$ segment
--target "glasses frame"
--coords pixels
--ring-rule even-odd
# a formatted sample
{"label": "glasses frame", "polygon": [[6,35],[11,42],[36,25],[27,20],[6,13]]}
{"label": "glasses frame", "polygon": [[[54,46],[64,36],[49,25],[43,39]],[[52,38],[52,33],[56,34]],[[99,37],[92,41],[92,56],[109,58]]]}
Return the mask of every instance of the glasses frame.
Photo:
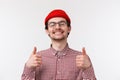
{"label": "glasses frame", "polygon": [[62,27],[67,26],[67,21],[60,21],[58,22],[50,22],[48,23],[48,27],[53,28],[57,26],[58,23],[59,27]]}

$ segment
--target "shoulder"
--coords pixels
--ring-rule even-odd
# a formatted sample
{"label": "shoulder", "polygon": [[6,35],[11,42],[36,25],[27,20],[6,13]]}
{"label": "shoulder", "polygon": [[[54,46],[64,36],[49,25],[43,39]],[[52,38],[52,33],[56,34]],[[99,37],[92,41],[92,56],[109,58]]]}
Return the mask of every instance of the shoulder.
{"label": "shoulder", "polygon": [[47,49],[38,51],[37,54],[41,55],[46,54],[50,52],[50,48]]}
{"label": "shoulder", "polygon": [[69,52],[72,54],[79,55],[77,54],[81,54],[81,51],[76,50],[71,48],[69,48]]}

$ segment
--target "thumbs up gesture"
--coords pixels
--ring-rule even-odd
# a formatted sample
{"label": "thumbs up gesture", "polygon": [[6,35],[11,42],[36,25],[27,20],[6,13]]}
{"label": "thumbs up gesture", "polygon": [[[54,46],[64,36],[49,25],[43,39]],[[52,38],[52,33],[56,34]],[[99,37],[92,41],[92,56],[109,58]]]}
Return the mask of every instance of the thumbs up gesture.
{"label": "thumbs up gesture", "polygon": [[82,54],[76,56],[76,65],[78,68],[82,68],[85,69],[89,67],[90,67],[91,63],[89,58],[87,54],[86,55],[86,51],[85,48],[82,48]]}
{"label": "thumbs up gesture", "polygon": [[42,59],[41,61],[41,56],[36,54],[37,48],[35,46],[34,48],[31,55],[28,60],[26,64],[27,67],[31,68],[35,68],[41,65]]}

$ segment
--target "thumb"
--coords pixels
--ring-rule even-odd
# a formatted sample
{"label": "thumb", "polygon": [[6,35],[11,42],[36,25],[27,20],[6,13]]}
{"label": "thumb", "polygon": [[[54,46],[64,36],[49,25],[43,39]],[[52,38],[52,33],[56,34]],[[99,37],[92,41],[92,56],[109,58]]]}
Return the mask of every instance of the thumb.
{"label": "thumb", "polygon": [[83,47],[82,50],[82,55],[87,55],[86,52],[85,47]]}
{"label": "thumb", "polygon": [[32,52],[33,56],[34,55],[36,54],[37,48],[35,46]]}

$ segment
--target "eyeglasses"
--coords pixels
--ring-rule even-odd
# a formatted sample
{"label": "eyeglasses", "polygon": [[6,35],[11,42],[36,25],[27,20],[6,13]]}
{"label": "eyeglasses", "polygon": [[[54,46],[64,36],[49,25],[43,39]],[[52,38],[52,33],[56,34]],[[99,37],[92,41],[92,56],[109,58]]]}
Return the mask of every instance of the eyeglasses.
{"label": "eyeglasses", "polygon": [[52,28],[56,26],[57,24],[61,27],[63,27],[67,25],[67,22],[65,21],[60,21],[58,22],[50,22],[48,23],[48,27],[51,27]]}

